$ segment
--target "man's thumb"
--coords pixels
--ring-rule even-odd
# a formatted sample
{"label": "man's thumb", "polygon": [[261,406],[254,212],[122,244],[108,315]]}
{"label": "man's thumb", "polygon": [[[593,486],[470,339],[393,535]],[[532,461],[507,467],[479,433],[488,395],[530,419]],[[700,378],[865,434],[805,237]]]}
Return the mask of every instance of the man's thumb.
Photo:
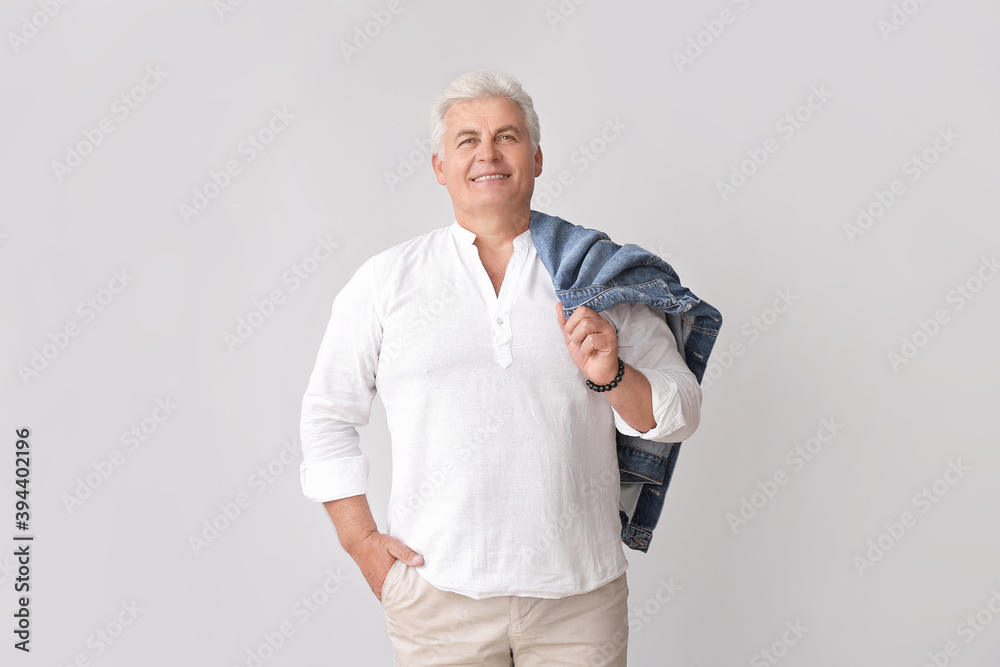
{"label": "man's thumb", "polygon": [[399,548],[393,555],[401,560],[406,564],[410,566],[419,566],[423,561],[422,555],[401,543],[399,543]]}

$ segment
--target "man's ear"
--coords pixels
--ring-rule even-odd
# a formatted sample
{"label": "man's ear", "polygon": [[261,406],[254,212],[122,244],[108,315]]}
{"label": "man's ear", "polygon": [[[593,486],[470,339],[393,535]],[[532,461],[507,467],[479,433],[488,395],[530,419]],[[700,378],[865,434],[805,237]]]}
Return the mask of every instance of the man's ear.
{"label": "man's ear", "polygon": [[436,153],[432,157],[431,164],[437,180],[442,185],[446,185],[446,181],[443,169],[443,162]]}
{"label": "man's ear", "polygon": [[535,174],[534,174],[536,178],[541,175],[542,171],[542,165],[543,159],[541,147],[539,146],[536,152],[534,160],[535,162]]}

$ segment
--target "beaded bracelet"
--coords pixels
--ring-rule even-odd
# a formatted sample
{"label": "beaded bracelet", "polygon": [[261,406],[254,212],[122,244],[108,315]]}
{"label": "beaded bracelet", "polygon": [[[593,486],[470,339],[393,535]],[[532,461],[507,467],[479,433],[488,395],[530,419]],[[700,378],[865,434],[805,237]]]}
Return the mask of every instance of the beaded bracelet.
{"label": "beaded bracelet", "polygon": [[622,379],[624,374],[624,363],[620,357],[618,357],[618,373],[614,380],[607,384],[603,385],[598,385],[588,379],[586,381],[587,387],[598,392],[605,392],[615,388]]}

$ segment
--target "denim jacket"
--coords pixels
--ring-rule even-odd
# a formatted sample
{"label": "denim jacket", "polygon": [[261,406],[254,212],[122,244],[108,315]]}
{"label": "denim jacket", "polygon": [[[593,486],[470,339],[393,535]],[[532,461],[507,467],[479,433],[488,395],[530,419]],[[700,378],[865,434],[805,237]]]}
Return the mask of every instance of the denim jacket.
{"label": "denim jacket", "polygon": [[[700,384],[722,323],[720,312],[682,285],[671,266],[654,254],[634,244],[617,245],[603,232],[570,223],[560,218],[532,210],[529,230],[534,247],[553,280],[555,291],[563,304],[564,315],[568,319],[575,308],[584,305],[597,312],[622,302],[646,304],[663,311],[680,353]],[[632,518],[620,509],[623,542],[631,549],[646,552],[662,509],[664,499],[677,459],[681,443],[661,443],[623,434],[616,430],[617,452],[621,483],[641,482],[642,489]]]}

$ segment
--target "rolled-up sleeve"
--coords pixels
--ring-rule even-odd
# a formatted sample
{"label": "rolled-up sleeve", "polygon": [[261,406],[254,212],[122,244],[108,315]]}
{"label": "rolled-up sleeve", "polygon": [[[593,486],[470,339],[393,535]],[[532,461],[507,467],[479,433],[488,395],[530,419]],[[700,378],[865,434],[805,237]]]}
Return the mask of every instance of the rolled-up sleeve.
{"label": "rolled-up sleeve", "polygon": [[300,430],[303,458],[300,468],[300,480],[303,493],[310,501],[323,502],[366,493],[370,462],[360,448],[357,428],[368,424],[375,392],[375,377],[382,335],[374,257],[358,268],[334,299],[331,314],[302,403]]}
{"label": "rolled-up sleeve", "polygon": [[691,437],[699,425],[702,392],[697,380],[685,363],[678,349],[663,312],[645,304],[620,303],[600,313],[615,325],[618,332],[619,355],[623,361],[639,371],[648,379],[651,387],[652,409],[656,425],[644,434],[631,427],[612,407],[616,428],[623,434],[659,442],[682,442]]}

